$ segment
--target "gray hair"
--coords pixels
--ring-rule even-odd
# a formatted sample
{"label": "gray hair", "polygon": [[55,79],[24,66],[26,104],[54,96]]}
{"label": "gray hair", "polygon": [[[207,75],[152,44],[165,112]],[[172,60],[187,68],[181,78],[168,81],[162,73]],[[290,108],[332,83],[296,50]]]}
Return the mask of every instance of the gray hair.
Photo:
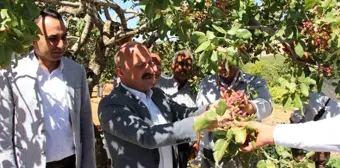
{"label": "gray hair", "polygon": [[174,54],[174,55],[172,63],[175,64],[176,61],[178,56],[181,55],[189,55],[193,63],[194,61],[193,53],[191,51],[187,50],[181,50],[179,51]]}

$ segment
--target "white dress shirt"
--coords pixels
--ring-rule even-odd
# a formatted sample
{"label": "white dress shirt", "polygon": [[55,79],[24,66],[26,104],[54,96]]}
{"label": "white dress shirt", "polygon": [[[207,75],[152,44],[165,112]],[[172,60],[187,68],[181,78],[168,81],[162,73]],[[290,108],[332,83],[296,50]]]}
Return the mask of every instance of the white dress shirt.
{"label": "white dress shirt", "polygon": [[340,152],[340,132],[337,128],[340,122],[340,115],[335,116],[335,117],[327,119],[316,121],[317,122],[312,121],[304,123],[296,124],[281,124],[277,125],[274,129],[273,136],[275,144],[284,146],[294,148],[304,149],[309,151],[324,152]]}
{"label": "white dress shirt", "polygon": [[175,79],[173,75],[171,76],[164,76],[162,75],[157,82],[155,86],[161,89],[173,100],[179,104],[185,105],[188,107],[196,107],[196,95],[194,95],[190,87],[190,83],[188,82],[180,89],[178,89],[179,85],[180,85],[178,81]]}
{"label": "white dress shirt", "polygon": [[38,72],[38,79],[39,91],[41,96],[42,104],[42,109],[44,116],[44,126],[46,138],[46,162],[58,161],[71,155],[75,154],[74,148],[72,128],[70,123],[69,108],[67,100],[67,89],[66,82],[64,81],[62,72],[64,64],[61,60],[59,67],[50,73],[46,70],[39,67]]}
{"label": "white dress shirt", "polygon": [[[168,123],[159,109],[154,103],[151,98],[153,93],[153,91],[151,89],[145,94],[141,92],[134,89],[128,87],[121,83],[122,86],[136,96],[136,98],[140,100],[148,109],[148,110],[150,113],[153,124],[156,125],[164,124]],[[172,168],[173,166],[172,150],[172,146],[163,146],[165,147],[160,147],[159,150],[160,159],[159,168]]]}

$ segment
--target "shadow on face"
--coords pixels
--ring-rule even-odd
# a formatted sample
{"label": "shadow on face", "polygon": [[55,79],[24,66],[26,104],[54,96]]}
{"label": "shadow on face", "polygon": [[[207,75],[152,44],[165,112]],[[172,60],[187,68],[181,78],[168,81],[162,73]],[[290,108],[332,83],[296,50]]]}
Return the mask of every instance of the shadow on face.
{"label": "shadow on face", "polygon": [[40,16],[39,20],[37,22],[38,27],[40,28],[41,34],[39,34],[39,40],[33,42],[33,47],[36,54],[38,56],[43,59],[51,61],[57,61],[61,59],[67,48],[67,31],[65,26],[62,20],[49,16]]}
{"label": "shadow on face", "polygon": [[193,61],[190,55],[186,55],[182,54],[183,55],[178,55],[176,59],[174,64],[172,64],[172,67],[173,73],[176,79],[186,80],[189,79],[191,71],[192,71],[192,61]]}
{"label": "shadow on face", "polygon": [[118,64],[116,70],[117,74],[120,78],[123,84],[133,89],[143,92],[145,92],[153,86],[154,80],[154,72],[153,68],[154,64],[153,63],[150,55],[150,51],[144,45],[137,43],[130,43],[122,46],[119,51],[116,55],[116,57],[119,57]]}
{"label": "shadow on face", "polygon": [[236,74],[239,69],[237,67],[233,66],[230,64],[228,65],[228,69],[226,69],[225,63],[226,62],[222,61],[218,63],[218,72],[219,76],[223,77],[224,78],[234,78]]}
{"label": "shadow on face", "polygon": [[159,55],[155,53],[151,53],[151,57],[154,64],[154,69],[153,67],[155,74],[155,80],[158,80],[161,74],[162,70],[161,59]]}

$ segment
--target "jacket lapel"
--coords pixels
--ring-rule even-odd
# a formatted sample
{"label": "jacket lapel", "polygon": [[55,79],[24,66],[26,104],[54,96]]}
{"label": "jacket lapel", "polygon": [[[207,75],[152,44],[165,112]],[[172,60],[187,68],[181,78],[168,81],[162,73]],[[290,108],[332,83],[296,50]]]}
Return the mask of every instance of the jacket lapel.
{"label": "jacket lapel", "polygon": [[133,106],[137,109],[136,110],[137,115],[143,119],[144,121],[150,125],[154,125],[153,124],[150,113],[148,109],[144,103],[138,99],[137,100],[136,96],[129,91],[124,88],[120,83],[118,87],[117,86],[118,91],[122,93],[123,95],[128,97],[131,98],[134,103],[133,102]]}
{"label": "jacket lapel", "polygon": [[67,62],[63,59],[60,61],[63,61],[64,65],[64,67],[62,71],[63,76],[64,80],[66,83],[66,90],[67,94],[66,96],[69,109],[70,117],[70,121],[71,125],[75,123],[74,103],[75,99],[75,92],[74,87],[75,89],[74,82],[74,74],[70,68],[70,66],[67,66]]}
{"label": "jacket lapel", "polygon": [[159,109],[160,111],[168,122],[172,122],[173,118],[173,113],[172,115],[171,109],[168,103],[167,98],[164,94],[160,94],[162,93],[154,89],[153,90],[152,100]]}

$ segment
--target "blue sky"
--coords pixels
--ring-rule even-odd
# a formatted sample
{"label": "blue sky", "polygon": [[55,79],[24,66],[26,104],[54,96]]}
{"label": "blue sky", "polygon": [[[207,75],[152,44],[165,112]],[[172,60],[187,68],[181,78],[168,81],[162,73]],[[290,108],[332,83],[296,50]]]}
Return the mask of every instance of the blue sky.
{"label": "blue sky", "polygon": [[[117,3],[122,9],[126,9],[131,7],[133,4],[132,2],[128,1],[124,3],[122,0],[119,1],[114,3]],[[137,27],[138,17],[135,18],[128,21],[128,28],[135,28]],[[112,18],[117,16],[115,12],[112,10],[110,10],[110,14]],[[103,15],[102,13],[101,18],[104,20],[106,20],[104,14]],[[118,23],[119,22],[119,18],[117,18]],[[128,18],[131,15],[127,15]]]}

